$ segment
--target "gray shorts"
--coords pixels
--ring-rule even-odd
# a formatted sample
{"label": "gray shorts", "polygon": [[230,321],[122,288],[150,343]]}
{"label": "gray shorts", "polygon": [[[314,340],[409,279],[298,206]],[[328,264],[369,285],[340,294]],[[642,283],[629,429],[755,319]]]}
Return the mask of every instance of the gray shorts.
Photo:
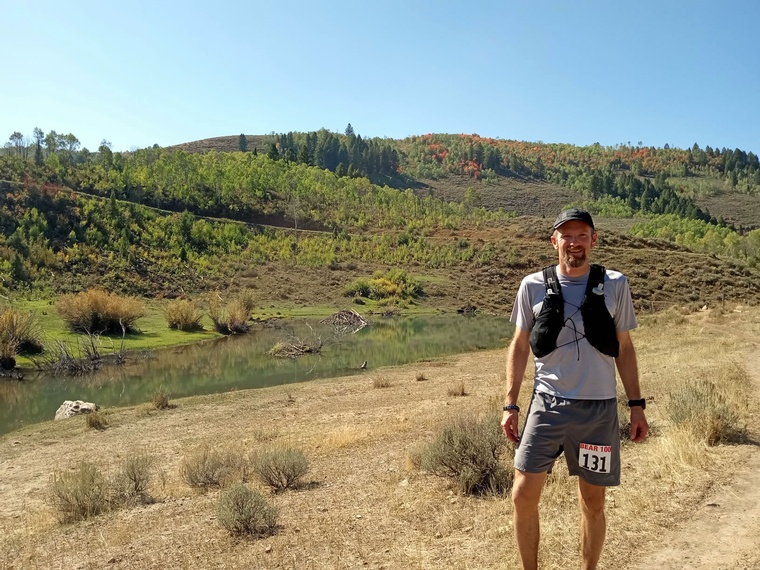
{"label": "gray shorts", "polygon": [[534,392],[520,440],[515,454],[514,465],[516,469],[530,473],[550,472],[555,461],[564,451],[569,474],[581,476],[587,483],[603,486],[615,486],[620,484],[620,437],[616,399],[596,400],[570,400],[539,392]]}

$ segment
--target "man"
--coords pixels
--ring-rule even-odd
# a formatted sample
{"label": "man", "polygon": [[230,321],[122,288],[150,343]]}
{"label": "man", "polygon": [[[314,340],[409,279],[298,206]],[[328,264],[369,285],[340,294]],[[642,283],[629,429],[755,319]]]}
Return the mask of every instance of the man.
{"label": "man", "polygon": [[[508,351],[507,374],[507,393],[501,425],[507,439],[518,444],[515,454],[515,476],[512,494],[515,532],[523,569],[537,569],[539,537],[539,519],[538,506],[542,488],[555,460],[564,452],[570,475],[578,475],[581,518],[581,569],[595,569],[603,547],[606,529],[604,507],[606,487],[618,485],[620,480],[620,441],[617,414],[615,366],[619,374],[630,406],[631,441],[643,441],[650,430],[644,415],[645,402],[640,393],[636,355],[629,331],[637,326],[627,279],[620,273],[590,265],[589,257],[598,237],[591,215],[585,210],[570,209],[561,212],[555,221],[551,242],[558,254],[558,266],[524,277],[518,292],[511,319],[517,327]],[[529,355],[532,350],[535,358],[534,391],[521,437],[518,430],[519,415],[518,398]]]}

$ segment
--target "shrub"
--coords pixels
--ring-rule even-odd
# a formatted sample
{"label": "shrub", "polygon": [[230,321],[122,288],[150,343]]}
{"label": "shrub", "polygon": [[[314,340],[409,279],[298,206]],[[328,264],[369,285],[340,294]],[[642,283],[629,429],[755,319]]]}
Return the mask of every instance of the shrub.
{"label": "shrub", "polygon": [[180,467],[180,474],[183,480],[191,487],[200,489],[217,488],[225,486],[237,477],[244,481],[247,479],[248,469],[248,460],[242,453],[230,449],[224,450],[212,449],[208,446],[203,446],[183,458]]}
{"label": "shrub", "polygon": [[377,300],[393,298],[406,299],[420,297],[423,293],[423,289],[418,280],[411,278],[405,270],[394,268],[384,274],[377,272],[372,279],[360,278],[350,283],[344,290],[345,296],[362,297]]}
{"label": "shrub", "polygon": [[58,511],[59,519],[65,523],[86,519],[106,511],[109,507],[109,491],[107,481],[95,465],[83,461],[75,472],[57,472],[53,477],[47,498],[49,503]]}
{"label": "shrub", "polygon": [[463,380],[459,384],[449,387],[447,391],[447,395],[454,397],[463,397],[468,395]]}
{"label": "shrub", "polygon": [[21,311],[11,308],[0,309],[0,346],[4,357],[13,357],[16,353],[31,354],[40,354],[43,350],[42,333],[36,316],[30,311]]}
{"label": "shrub", "polygon": [[491,415],[476,417],[469,415],[463,415],[451,420],[442,427],[438,436],[417,453],[412,461],[419,467],[436,475],[453,479],[458,490],[465,494],[503,493],[512,486],[512,472],[506,469],[501,459],[508,449],[498,418]]}
{"label": "shrub", "polygon": [[250,313],[243,302],[238,299],[234,300],[225,307],[221,306],[221,298],[218,293],[211,293],[209,300],[209,315],[214,325],[216,331],[225,335],[248,332],[250,328],[248,321]]}
{"label": "shrub", "polygon": [[122,463],[119,470],[113,478],[112,482],[111,493],[113,503],[131,505],[151,502],[152,500],[148,492],[152,476],[152,471],[154,463],[154,458],[146,454],[129,455]]}
{"label": "shrub", "polygon": [[161,410],[170,408],[169,398],[170,396],[166,391],[161,388],[152,396],[151,404],[152,403],[153,408]]}
{"label": "shrub", "polygon": [[376,388],[386,388],[391,387],[391,383],[388,379],[377,377],[373,379],[373,387]]}
{"label": "shrub", "polygon": [[88,429],[105,430],[109,425],[108,421],[104,414],[95,411],[90,413],[85,414],[85,424]]}
{"label": "shrub", "polygon": [[217,519],[220,525],[230,533],[238,535],[251,534],[271,534],[276,527],[278,518],[277,510],[267,502],[261,494],[254,490],[250,489],[241,483],[237,483],[222,493],[217,506]]}
{"label": "shrub", "polygon": [[293,488],[300,485],[301,480],[308,470],[309,462],[301,450],[290,448],[282,448],[263,452],[256,457],[254,461],[253,470],[260,480],[272,488],[276,493],[289,488]]}
{"label": "shrub", "polygon": [[[671,392],[667,404],[667,410],[669,417],[673,424],[687,429],[706,442],[710,446],[728,442],[742,442],[746,437],[746,428],[740,424],[737,403],[731,401],[718,385],[706,379],[699,379],[685,384]],[[725,382],[720,384],[725,387]]]}
{"label": "shrub", "polygon": [[73,331],[88,333],[116,333],[131,332],[135,330],[135,323],[144,313],[144,306],[138,299],[131,297],[120,297],[97,289],[93,289],[75,294],[62,295],[57,302],[56,306],[59,313]]}
{"label": "shrub", "polygon": [[164,316],[168,324],[169,328],[184,331],[191,331],[202,330],[203,328],[200,322],[202,318],[203,314],[195,304],[187,300],[179,299],[168,303],[164,309]]}

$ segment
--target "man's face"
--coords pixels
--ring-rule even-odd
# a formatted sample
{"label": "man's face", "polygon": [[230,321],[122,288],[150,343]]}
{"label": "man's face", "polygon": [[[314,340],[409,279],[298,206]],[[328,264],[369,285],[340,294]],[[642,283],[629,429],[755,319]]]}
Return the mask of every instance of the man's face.
{"label": "man's face", "polygon": [[559,254],[560,263],[569,268],[578,268],[583,266],[588,263],[588,259],[591,249],[596,245],[597,235],[587,223],[577,220],[571,220],[561,225],[553,234],[551,238],[552,243]]}

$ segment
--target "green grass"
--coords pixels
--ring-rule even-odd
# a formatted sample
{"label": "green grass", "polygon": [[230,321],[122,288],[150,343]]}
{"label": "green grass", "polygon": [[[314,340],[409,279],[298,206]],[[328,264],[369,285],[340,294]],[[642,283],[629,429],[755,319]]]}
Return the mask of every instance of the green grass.
{"label": "green grass", "polygon": [[[205,330],[194,332],[185,332],[169,328],[162,310],[163,304],[153,301],[147,301],[145,308],[145,316],[135,322],[139,332],[128,334],[124,337],[124,350],[129,351],[149,350],[193,343],[220,337],[214,330],[211,322],[206,314],[201,321]],[[45,343],[53,343],[60,340],[76,347],[80,341],[86,339],[86,335],[70,331],[64,321],[58,314],[53,303],[46,300],[35,300],[33,301],[19,301],[14,304],[21,309],[33,311],[38,317]],[[116,335],[102,336],[99,349],[104,356],[121,349],[121,335]],[[34,365],[29,357],[19,356],[16,363],[20,367],[28,367]]]}

